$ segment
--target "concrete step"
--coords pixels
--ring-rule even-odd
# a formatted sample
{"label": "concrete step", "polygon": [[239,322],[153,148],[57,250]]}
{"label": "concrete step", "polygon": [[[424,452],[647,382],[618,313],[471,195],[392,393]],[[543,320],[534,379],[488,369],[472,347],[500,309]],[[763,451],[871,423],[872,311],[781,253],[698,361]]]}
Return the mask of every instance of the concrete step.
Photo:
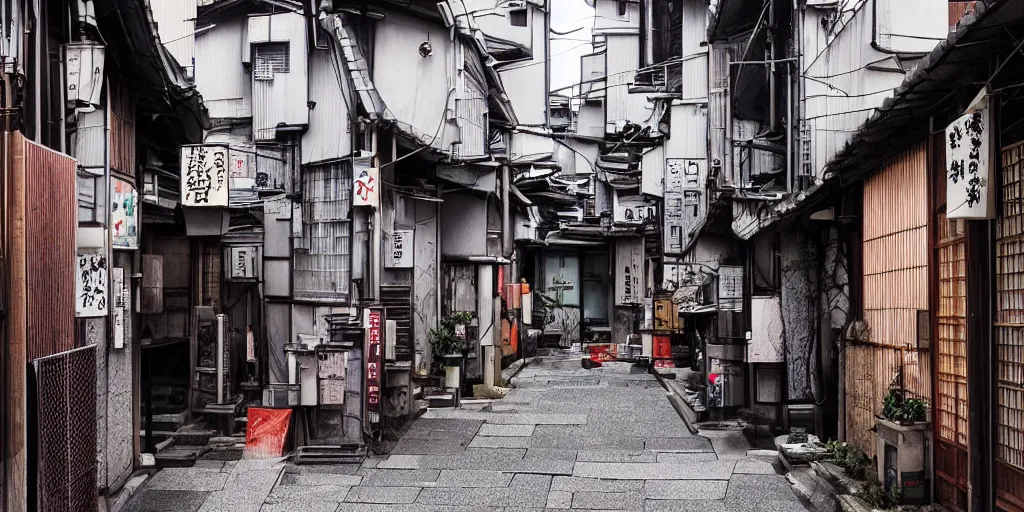
{"label": "concrete step", "polygon": [[160,451],[155,455],[156,461],[157,468],[184,467],[193,467],[201,452],[206,447],[188,446],[172,446]]}
{"label": "concrete step", "polygon": [[436,394],[425,397],[428,403],[428,407],[433,408],[454,408],[456,404],[454,393],[448,393],[446,394]]}

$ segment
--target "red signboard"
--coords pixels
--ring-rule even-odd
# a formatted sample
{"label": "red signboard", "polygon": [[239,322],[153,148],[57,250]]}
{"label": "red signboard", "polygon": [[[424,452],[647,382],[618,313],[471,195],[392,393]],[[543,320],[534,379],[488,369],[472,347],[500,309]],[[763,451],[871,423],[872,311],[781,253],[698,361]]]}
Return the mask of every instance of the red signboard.
{"label": "red signboard", "polygon": [[366,340],[366,353],[367,409],[371,422],[378,422],[380,417],[380,408],[382,377],[383,370],[381,352],[382,334],[382,312],[378,309],[368,311],[368,328]]}

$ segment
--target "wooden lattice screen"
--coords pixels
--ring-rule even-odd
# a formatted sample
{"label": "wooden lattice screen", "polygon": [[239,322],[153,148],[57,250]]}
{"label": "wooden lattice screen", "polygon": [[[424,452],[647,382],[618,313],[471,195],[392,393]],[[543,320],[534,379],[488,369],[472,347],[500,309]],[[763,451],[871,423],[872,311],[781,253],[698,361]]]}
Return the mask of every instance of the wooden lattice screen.
{"label": "wooden lattice screen", "polygon": [[996,469],[997,497],[1001,510],[1024,510],[1024,204],[1024,141],[1002,149],[1002,213],[997,224],[996,261],[996,322],[994,326],[997,354],[995,365],[997,381]]}
{"label": "wooden lattice screen", "polygon": [[935,390],[932,411],[936,440],[934,452],[935,498],[937,503],[954,510],[967,510],[968,459],[967,324],[966,241],[966,226],[963,220],[950,220],[946,218],[946,191],[944,175],[945,161],[944,137],[936,134],[936,143],[932,145],[932,159],[935,178],[934,195],[934,229],[933,233],[935,270],[933,276],[936,289],[932,303],[935,362]]}

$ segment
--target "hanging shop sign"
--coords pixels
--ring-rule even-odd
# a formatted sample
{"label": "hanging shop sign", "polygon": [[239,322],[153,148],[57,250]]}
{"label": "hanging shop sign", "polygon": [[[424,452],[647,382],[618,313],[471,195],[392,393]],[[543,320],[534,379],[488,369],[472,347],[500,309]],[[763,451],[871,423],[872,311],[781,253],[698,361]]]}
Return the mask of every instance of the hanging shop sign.
{"label": "hanging shop sign", "polygon": [[130,182],[114,178],[112,184],[110,219],[114,249],[137,250],[139,245],[138,217],[139,219],[138,203],[139,197],[136,189]]}
{"label": "hanging shop sign", "polygon": [[995,217],[995,189],[992,179],[993,174],[992,145],[993,136],[991,111],[987,106],[987,99],[981,99],[977,105],[947,127],[945,141],[946,147],[947,211],[946,216],[950,219],[991,219]]}
{"label": "hanging shop sign", "polygon": [[77,258],[76,303],[76,317],[103,317],[109,313],[108,278],[107,260],[105,256],[97,254],[80,254]]}
{"label": "hanging shop sign", "polygon": [[391,235],[390,251],[388,260],[386,262],[386,267],[391,268],[413,268],[413,248],[414,230],[395,230]]}
{"label": "hanging shop sign", "polygon": [[129,293],[125,284],[125,276],[124,269],[120,267],[116,267],[112,269],[112,276],[111,280],[112,284],[113,312],[113,345],[115,349],[120,349],[124,348],[126,334],[126,330],[129,326],[126,320],[130,301]]}
{"label": "hanging shop sign", "polygon": [[230,267],[229,274],[229,279],[233,280],[242,279],[250,279],[258,277],[256,271],[257,267],[256,262],[257,254],[257,247],[251,246],[238,246],[229,248],[229,263]]}
{"label": "hanging shop sign", "polygon": [[721,265],[718,271],[718,287],[719,309],[725,311],[742,311],[743,289],[743,267],[739,266],[731,266]]}
{"label": "hanging shop sign", "polygon": [[225,145],[186,145],[181,148],[181,202],[182,206],[203,207],[227,207],[229,199],[229,148]]}
{"label": "hanging shop sign", "polygon": [[66,98],[69,108],[75,108],[84,112],[90,112],[99,108],[101,101],[104,71],[105,51],[103,44],[89,42],[64,44],[65,61]]}
{"label": "hanging shop sign", "polygon": [[616,193],[614,197],[613,212],[613,219],[615,222],[639,224],[649,220],[656,220],[657,211],[655,206],[647,203],[641,195],[630,195],[620,196]]}
{"label": "hanging shop sign", "polygon": [[751,338],[748,344],[747,363],[779,363],[784,362],[784,348],[780,297],[776,296],[752,297],[751,302]]}
{"label": "hanging shop sign", "polygon": [[371,166],[369,157],[354,158],[353,169],[353,206],[367,206],[375,208],[379,208],[380,204],[379,177],[379,169]]}
{"label": "hanging shop sign", "polygon": [[382,379],[383,370],[382,351],[383,315],[381,308],[367,309],[366,318],[367,333],[365,346],[367,419],[369,423],[374,424],[379,423],[381,415]]}

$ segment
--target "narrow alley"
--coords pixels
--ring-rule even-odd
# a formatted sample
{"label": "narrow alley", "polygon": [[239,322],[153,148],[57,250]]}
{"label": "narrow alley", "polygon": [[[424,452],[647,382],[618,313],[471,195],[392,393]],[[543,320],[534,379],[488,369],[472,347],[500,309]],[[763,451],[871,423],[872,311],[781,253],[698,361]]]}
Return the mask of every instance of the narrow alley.
{"label": "narrow alley", "polygon": [[124,510],[128,512],[244,511],[263,512],[293,511],[312,512],[517,511],[570,508],[580,510],[786,512],[806,511],[785,478],[774,470],[775,451],[751,450],[740,432],[708,439],[691,433],[669,404],[665,391],[652,374],[626,363],[610,363],[592,370],[581,369],[579,357],[559,351],[537,358],[513,379],[514,387],[503,400],[477,401],[458,409],[431,409],[413,423],[385,458],[369,458],[362,465],[294,466],[279,459],[197,463],[196,468],[164,469],[141,489]]}

